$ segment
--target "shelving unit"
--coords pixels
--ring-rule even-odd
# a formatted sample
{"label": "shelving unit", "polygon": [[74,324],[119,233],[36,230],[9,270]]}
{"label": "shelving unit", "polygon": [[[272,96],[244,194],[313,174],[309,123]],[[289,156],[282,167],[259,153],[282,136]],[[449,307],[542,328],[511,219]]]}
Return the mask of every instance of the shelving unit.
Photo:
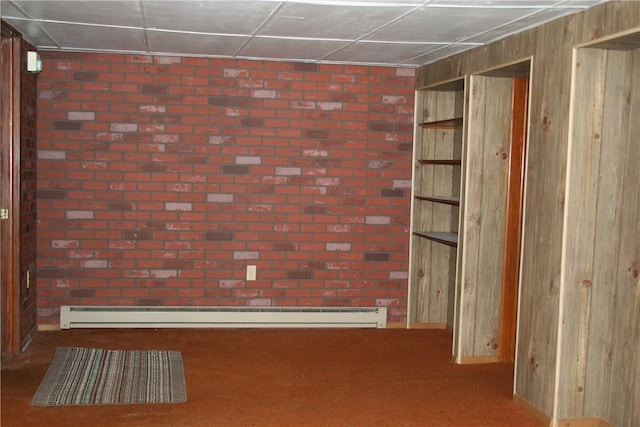
{"label": "shelving unit", "polygon": [[411,264],[409,281],[410,287],[408,317],[410,327],[452,328],[453,323],[454,294],[457,268],[457,249],[460,244],[458,234],[459,214],[462,201],[461,194],[463,155],[463,136],[465,101],[464,80],[457,80],[418,91],[416,95],[416,128],[414,142],[414,159],[410,253]]}

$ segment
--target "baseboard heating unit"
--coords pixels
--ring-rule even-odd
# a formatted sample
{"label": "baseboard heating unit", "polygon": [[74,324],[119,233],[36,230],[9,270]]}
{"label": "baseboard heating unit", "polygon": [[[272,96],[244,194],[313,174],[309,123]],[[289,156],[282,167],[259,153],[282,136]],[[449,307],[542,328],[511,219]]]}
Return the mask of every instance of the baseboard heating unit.
{"label": "baseboard heating unit", "polygon": [[387,307],[381,307],[198,307],[176,306],[163,307],[157,306],[60,306],[60,329],[83,328],[251,328],[386,328]]}

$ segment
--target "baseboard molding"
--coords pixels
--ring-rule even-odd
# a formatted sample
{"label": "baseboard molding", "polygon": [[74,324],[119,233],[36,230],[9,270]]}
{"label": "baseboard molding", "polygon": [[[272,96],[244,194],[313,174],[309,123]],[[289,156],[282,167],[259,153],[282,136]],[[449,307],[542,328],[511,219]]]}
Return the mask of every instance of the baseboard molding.
{"label": "baseboard molding", "polygon": [[477,364],[496,363],[500,361],[499,356],[470,356],[468,357],[461,357],[459,364]]}
{"label": "baseboard molding", "polygon": [[447,329],[447,323],[422,323],[414,322],[409,324],[409,329]]}
{"label": "baseboard molding", "polygon": [[37,330],[40,331],[56,331],[60,330],[60,326],[55,324],[41,324],[37,325]]}
{"label": "baseboard molding", "polygon": [[406,323],[404,322],[387,322],[386,325],[386,329],[406,329]]}
{"label": "baseboard molding", "polygon": [[517,394],[513,394],[513,401],[520,406],[527,412],[534,417],[539,421],[545,425],[550,426],[551,424],[552,418],[541,410]]}
{"label": "baseboard molding", "polygon": [[602,419],[598,418],[567,418],[563,419],[560,419],[556,422],[558,427],[615,427],[614,425]]}

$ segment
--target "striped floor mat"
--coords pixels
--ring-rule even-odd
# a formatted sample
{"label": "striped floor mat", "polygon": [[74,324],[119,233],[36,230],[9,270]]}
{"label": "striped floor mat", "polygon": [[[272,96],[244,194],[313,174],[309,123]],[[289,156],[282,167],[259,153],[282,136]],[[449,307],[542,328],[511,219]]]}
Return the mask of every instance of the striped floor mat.
{"label": "striped floor mat", "polygon": [[32,401],[33,406],[96,405],[117,404],[168,403],[186,402],[186,389],[182,357],[180,352],[151,350],[136,351],[70,347],[59,347],[49,368]]}

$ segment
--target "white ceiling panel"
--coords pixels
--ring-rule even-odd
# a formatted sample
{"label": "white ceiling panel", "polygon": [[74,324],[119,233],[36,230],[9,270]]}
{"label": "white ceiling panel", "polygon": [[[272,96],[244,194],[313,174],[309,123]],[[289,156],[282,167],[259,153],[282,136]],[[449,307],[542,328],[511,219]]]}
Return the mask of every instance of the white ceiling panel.
{"label": "white ceiling panel", "polygon": [[418,57],[414,58],[410,63],[418,65],[423,64],[434,62],[438,60],[458,53],[467,50],[471,48],[472,46],[460,44],[451,44],[434,51]]}
{"label": "white ceiling panel", "polygon": [[484,44],[506,37],[507,35],[522,31],[537,25],[541,20],[548,22],[563,16],[574,13],[574,10],[569,8],[555,8],[553,9],[547,9],[542,11],[496,28],[484,33],[480,33],[465,40],[465,42]]}
{"label": "white ceiling panel", "polygon": [[[368,37],[367,39],[380,41],[384,40],[441,43],[451,43],[469,38],[476,34],[485,32],[503,24],[534,13],[537,9],[513,8],[499,9],[499,14],[494,13],[494,9],[483,8],[429,7],[424,7]],[[433,31],[433,28],[438,28],[438,31]]]}
{"label": "white ceiling panel", "polygon": [[13,2],[32,19],[93,24],[139,27],[143,25],[140,3],[136,1],[115,0],[111,1],[29,1]]}
{"label": "white ceiling panel", "polygon": [[107,1],[45,0],[0,0],[0,12],[3,18],[24,35],[27,40],[42,50],[116,51],[143,54],[201,55],[214,57],[249,58],[326,63],[330,62],[413,67],[435,61],[481,44],[485,44],[571,13],[576,13],[608,0],[199,0],[111,0]]}
{"label": "white ceiling panel", "polygon": [[289,39],[267,38],[260,37],[258,38],[252,38],[249,42],[237,55],[241,57],[250,58],[284,59],[289,60],[311,60],[323,57],[344,45],[344,42],[329,40],[311,40]]}
{"label": "white ceiling panel", "polygon": [[3,18],[8,16],[18,18],[25,19],[29,17],[26,15],[12,3],[6,2],[2,1],[4,2],[0,2],[0,14]]}
{"label": "white ceiling panel", "polygon": [[394,6],[376,7],[354,6],[337,7],[328,5],[290,3],[284,5],[278,12],[260,31],[259,35],[287,37],[299,37],[303,35],[308,38],[341,39],[355,40],[370,32],[411,11],[414,7],[402,7]]}
{"label": "white ceiling panel", "polygon": [[83,50],[136,52],[148,50],[144,42],[145,34],[143,30],[137,29],[120,28],[116,29],[108,27],[98,26],[91,26],[79,24],[65,24],[49,22],[40,24],[62,50],[68,49],[75,50]]}
{"label": "white ceiling panel", "polygon": [[276,2],[254,1],[145,1],[144,6],[146,14],[146,22],[149,28],[174,30],[179,31],[243,35],[252,35],[274,11],[280,4]]}
{"label": "white ceiling panel", "polygon": [[329,61],[363,63],[379,64],[392,63],[412,65],[410,61],[414,57],[423,55],[437,50],[442,48],[447,45],[429,44],[406,44],[386,43],[356,42],[324,58]]}
{"label": "white ceiling panel", "polygon": [[177,34],[173,32],[159,31],[150,31],[148,32],[149,50],[155,53],[170,53],[176,55],[217,56],[229,57],[235,55],[236,51],[242,47],[249,39],[249,37],[243,36],[223,36],[206,34],[194,33]]}
{"label": "white ceiling panel", "polygon": [[11,18],[6,18],[7,22],[15,28],[19,28],[25,38],[29,40],[34,46],[38,46],[56,49],[59,48],[56,44],[43,30],[38,22],[34,21],[13,19]]}

